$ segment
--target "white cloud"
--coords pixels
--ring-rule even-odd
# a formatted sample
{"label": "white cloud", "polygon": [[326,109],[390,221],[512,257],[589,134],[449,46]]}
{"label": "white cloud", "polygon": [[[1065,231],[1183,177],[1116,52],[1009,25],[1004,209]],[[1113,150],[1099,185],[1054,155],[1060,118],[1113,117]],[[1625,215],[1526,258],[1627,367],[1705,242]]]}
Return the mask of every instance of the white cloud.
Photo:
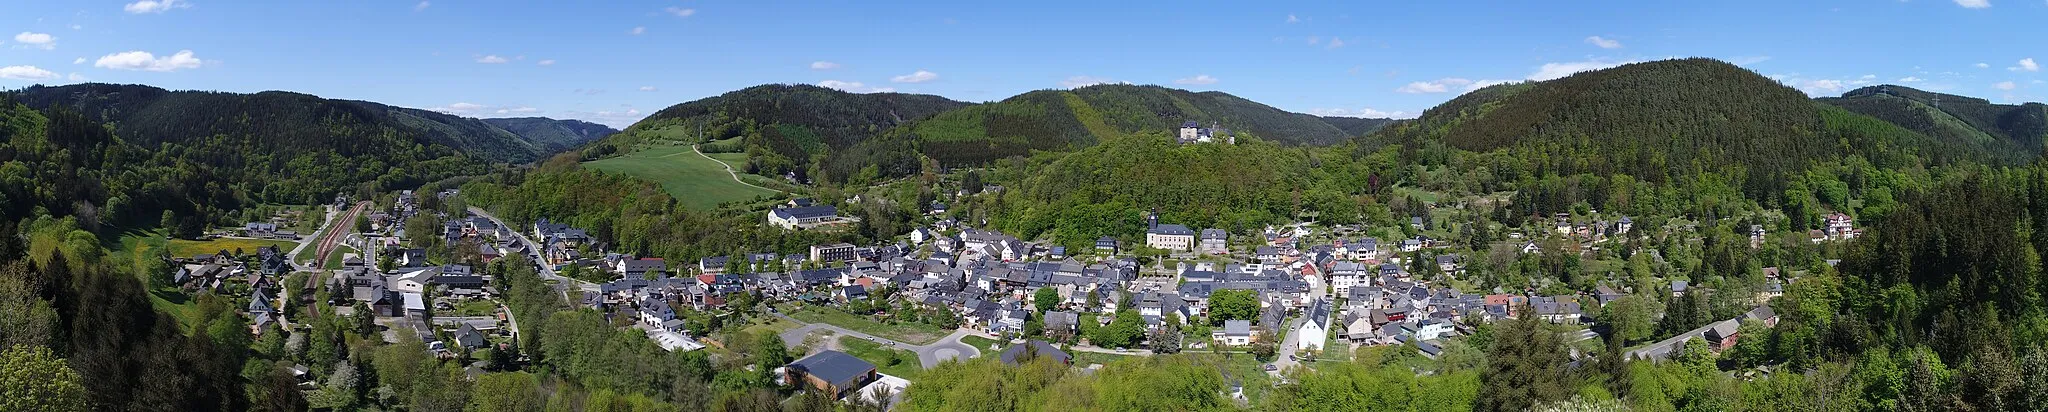
{"label": "white cloud", "polygon": [[1987,63],[1980,63],[1982,62],[1975,64],[1974,67],[1981,69],[1989,68],[1991,66]]}
{"label": "white cloud", "polygon": [[696,10],[692,9],[676,7],[667,7],[665,11],[678,17],[689,17],[695,14]]}
{"label": "white cloud", "polygon": [[1332,37],[1327,47],[1327,48],[1332,49],[1340,48],[1346,45],[1341,39],[1336,37]]}
{"label": "white cloud", "polygon": [[648,92],[659,91],[655,86],[642,86],[638,88],[639,91]]}
{"label": "white cloud", "polygon": [[1205,74],[1201,74],[1196,76],[1192,77],[1178,79],[1174,81],[1175,84],[1186,85],[1207,85],[1216,83],[1220,80],[1211,76]]}
{"label": "white cloud", "polygon": [[413,7],[414,12],[422,11],[426,9],[431,5],[429,1],[422,1]]}
{"label": "white cloud", "polygon": [[129,13],[137,14],[152,13],[161,13],[169,10],[173,8],[189,8],[190,4],[174,0],[142,0],[124,5],[124,10]]}
{"label": "white cloud", "polygon": [[1297,23],[1301,21],[1297,16],[1293,14],[1289,14],[1286,19],[1286,23]]}
{"label": "white cloud", "polygon": [[1867,74],[1862,76],[1858,79],[1863,80],[1873,80],[1877,78],[1877,76],[1873,74]]}
{"label": "white cloud", "polygon": [[74,82],[82,82],[89,81],[89,79],[82,75],[74,72],[69,74],[68,80]]}
{"label": "white cloud", "polygon": [[51,80],[60,77],[57,73],[42,69],[35,66],[20,65],[22,66],[12,66],[0,67],[0,79],[6,79],[36,81]]}
{"label": "white cloud", "polygon": [[1605,69],[1636,62],[1632,61],[1616,62],[1598,60],[1591,61],[1548,63],[1542,65],[1537,72],[1530,75],[1527,79],[1540,81],[1561,78],[1579,72]]}
{"label": "white cloud", "polygon": [[485,55],[474,60],[478,63],[491,64],[501,64],[509,62],[509,59],[504,58],[496,55]]}
{"label": "white cloud", "polygon": [[1617,49],[1623,47],[1622,43],[1617,40],[1604,38],[1601,36],[1590,36],[1585,39],[1586,42],[1604,49]]}
{"label": "white cloud", "polygon": [[1413,82],[1396,89],[1399,93],[1417,94],[1424,93],[1441,93],[1448,92],[1451,88],[1467,86],[1473,84],[1472,80],[1460,78],[1446,78],[1435,81],[1423,81]]}
{"label": "white cloud", "polygon": [[2017,83],[2010,81],[2006,81],[2004,82],[1997,83],[1993,85],[1996,89],[2008,91],[2013,90],[2017,88]]}
{"label": "white cloud", "polygon": [[1925,79],[1920,78],[1913,76],[1903,77],[1896,81],[1903,83],[1912,83],[1925,81]]}
{"label": "white cloud", "polygon": [[871,88],[860,82],[850,82],[834,80],[823,80],[816,85],[853,93],[881,93],[894,92],[894,88],[880,87],[875,87]]}
{"label": "white cloud", "polygon": [[1466,86],[1464,91],[1468,92],[1496,85],[1518,82],[1514,80],[1498,80],[1488,79],[1486,80],[1477,80]]}
{"label": "white cloud", "polygon": [[1367,107],[1356,110],[1344,109],[1326,109],[1320,108],[1311,110],[1307,113],[1320,116],[1339,117],[1380,118],[1408,119],[1416,117],[1417,114],[1404,111],[1395,111],[1389,112]]}
{"label": "white cloud", "polygon": [[16,42],[23,43],[25,47],[39,48],[47,50],[54,48],[55,37],[46,33],[23,32],[13,37]]}
{"label": "white cloud", "polygon": [[191,50],[182,50],[172,55],[158,57],[149,52],[141,51],[131,51],[106,55],[96,60],[94,64],[97,67],[120,70],[137,70],[163,72],[169,72],[184,69],[198,68],[202,65],[203,61],[195,56]]}
{"label": "white cloud", "polygon": [[1075,75],[1061,81],[1057,83],[1063,88],[1078,88],[1101,84],[1122,83],[1113,79],[1082,75]]}
{"label": "white cloud", "polygon": [[646,29],[643,25],[640,27],[634,27],[628,32],[633,35],[640,35],[645,33]]}
{"label": "white cloud", "polygon": [[2031,58],[2024,58],[2018,62],[2018,66],[2010,67],[2007,69],[2014,71],[2023,71],[2032,72],[2039,71],[2039,65]]}
{"label": "white cloud", "polygon": [[463,102],[458,102],[445,106],[428,108],[428,110],[451,114],[469,114],[485,110],[487,108],[485,105]]}
{"label": "white cloud", "polygon": [[1836,93],[1845,88],[1845,82],[1840,80],[1824,79],[1812,80],[1801,82],[1798,88],[1808,90],[1809,93],[1818,91],[1830,93]]}
{"label": "white cloud", "polygon": [[556,63],[557,60],[549,59],[538,60],[537,65],[544,66],[550,66]]}
{"label": "white cloud", "polygon": [[1310,36],[1306,38],[1306,43],[1313,45],[1320,43],[1320,36]]}
{"label": "white cloud", "polygon": [[815,61],[808,66],[813,70],[830,70],[839,68],[840,64],[828,61]]}
{"label": "white cloud", "polygon": [[494,113],[499,114],[515,114],[536,113],[540,111],[539,109],[531,107],[523,107],[502,108],[494,110]]}
{"label": "white cloud", "polygon": [[83,57],[77,57],[73,62],[73,64],[81,64],[86,63],[87,59]]}
{"label": "white cloud", "polygon": [[73,30],[82,30],[83,26],[78,24],[72,24],[68,27]]}
{"label": "white cloud", "polygon": [[1979,9],[1991,7],[1989,0],[1954,0],[1956,4],[1966,8]]}
{"label": "white cloud", "polygon": [[939,75],[929,71],[923,70],[919,70],[914,73],[892,77],[890,82],[901,83],[921,83],[937,79]]}

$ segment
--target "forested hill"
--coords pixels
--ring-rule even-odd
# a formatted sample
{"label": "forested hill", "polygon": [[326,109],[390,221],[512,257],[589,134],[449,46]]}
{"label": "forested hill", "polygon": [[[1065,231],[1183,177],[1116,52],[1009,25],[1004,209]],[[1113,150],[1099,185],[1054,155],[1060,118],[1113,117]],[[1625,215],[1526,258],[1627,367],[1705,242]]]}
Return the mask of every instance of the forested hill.
{"label": "forested hill", "polygon": [[1344,117],[1332,116],[1319,116],[1323,121],[1344,131],[1349,136],[1364,136],[1399,121],[1395,119]]}
{"label": "forested hill", "polygon": [[521,117],[519,118],[487,118],[482,121],[510,132],[549,151],[561,151],[575,148],[587,142],[594,141],[618,132],[618,130],[599,124],[570,119],[561,120],[541,117]]}
{"label": "forested hill", "polygon": [[1541,173],[1606,175],[1625,174],[1654,182],[1670,181],[1711,172],[1741,186],[1742,192],[1758,198],[1773,198],[1784,191],[1786,174],[1802,171],[1814,162],[1859,157],[1884,169],[1999,158],[1980,146],[1933,139],[1886,122],[1813,101],[1800,92],[1754,72],[1719,60],[1692,58],[1631,64],[1609,69],[1585,72],[1550,81],[1498,85],[1474,91],[1426,111],[1419,119],[1390,126],[1361,140],[1367,149],[1398,144],[1415,160],[1442,159],[1446,148],[1511,154]]}
{"label": "forested hill", "polygon": [[604,157],[631,151],[633,145],[650,140],[701,142],[740,139],[706,151],[744,151],[749,154],[748,171],[768,175],[791,173],[808,178],[813,157],[843,150],[899,125],[971,104],[932,95],[893,93],[853,93],[817,86],[794,84],[770,84],[746,88],[711,97],[678,104],[659,111],[629,127],[623,132],[585,148],[584,158]]}
{"label": "forested hill", "polygon": [[349,158],[366,157],[394,164],[396,156],[419,160],[462,156],[485,162],[521,163],[540,159],[551,152],[582,143],[556,140],[536,142],[481,120],[424,110],[395,107],[373,102],[331,99],[299,93],[272,91],[251,94],[195,91],[170,91],[150,86],[88,83],[60,86],[33,86],[13,93],[15,100],[39,110],[60,106],[86,115],[89,119],[114,125],[117,133],[131,142],[148,146],[171,142],[189,146],[203,140],[224,138],[242,145],[242,149],[287,155],[326,152]]}
{"label": "forested hill", "polygon": [[2029,103],[2021,105],[1996,104],[1984,99],[1929,92],[1896,85],[1881,85],[1856,89],[1834,98],[1822,98],[1817,100],[1854,112],[1878,118],[1941,140],[1967,144],[1984,149],[1989,152],[2031,157],[2042,150],[2044,138],[2048,138],[2048,105]]}
{"label": "forested hill", "polygon": [[1104,139],[1146,131],[1171,133],[1188,120],[1205,126],[1247,133],[1259,138],[1290,145],[1324,145],[1343,141],[1352,135],[1317,116],[1289,112],[1222,92],[1198,92],[1147,85],[1105,84],[1066,90],[1044,90],[1029,92],[994,103],[950,111],[912,125],[910,132],[922,140],[925,154],[945,164],[974,164],[1037,150],[1069,150],[1090,146]]}
{"label": "forested hill", "polygon": [[[183,191],[172,182],[196,179],[199,188],[209,181],[219,183],[211,192],[234,194],[195,199],[194,205],[168,205],[163,207],[200,219],[215,211],[233,210],[242,203],[320,204],[337,194],[376,191],[415,186],[440,179],[491,172],[495,164],[534,161],[550,151],[483,121],[416,109],[399,108],[370,102],[325,99],[297,93],[267,92],[252,94],[176,91],[136,85],[81,84],[55,87],[36,86],[0,95],[0,104],[16,105],[16,118],[51,118],[50,124],[90,124],[90,129],[111,126],[111,133],[97,141],[118,141],[129,148],[125,164],[151,158],[150,164],[172,168],[175,173],[139,175],[163,179],[157,184],[136,186],[144,192]],[[123,205],[108,202],[131,190],[112,190],[93,196],[83,192],[76,196],[105,209]],[[93,166],[77,174],[107,173],[108,180],[122,172]],[[52,141],[75,134],[69,127],[53,134]],[[189,227],[203,227],[202,221],[192,221]]]}

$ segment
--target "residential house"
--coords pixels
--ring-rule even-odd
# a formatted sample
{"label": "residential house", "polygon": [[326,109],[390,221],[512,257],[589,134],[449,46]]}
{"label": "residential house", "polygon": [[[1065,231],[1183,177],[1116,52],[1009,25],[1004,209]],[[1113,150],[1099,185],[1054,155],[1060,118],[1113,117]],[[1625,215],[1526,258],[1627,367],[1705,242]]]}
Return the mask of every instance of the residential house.
{"label": "residential house", "polygon": [[1222,229],[1209,228],[1211,229],[1204,229],[1200,232],[1199,243],[1199,251],[1204,254],[1221,255],[1229,253],[1227,241],[1228,239],[1228,232]]}
{"label": "residential house", "polygon": [[1251,322],[1247,320],[1226,320],[1222,328],[1212,331],[1212,339],[1217,345],[1226,346],[1245,346],[1254,341],[1257,337],[1251,326]]}
{"label": "residential house", "polygon": [[1113,255],[1118,252],[1120,245],[1116,239],[1106,236],[1098,239],[1095,244],[1095,247],[1098,253]]}
{"label": "residential house", "polygon": [[484,334],[478,330],[468,322],[460,322],[458,327],[453,334],[454,341],[461,347],[469,349],[477,349],[484,348],[489,346],[489,342]]}
{"label": "residential house", "polygon": [[1072,356],[1047,342],[1040,340],[1029,340],[1023,344],[1013,345],[1003,351],[999,356],[1001,362],[1008,365],[1017,365],[1022,362],[1027,362],[1032,359],[1049,358],[1061,365],[1072,365]]}
{"label": "residential house", "polygon": [[1297,329],[1298,343],[1298,349],[1305,350],[1322,350],[1328,338],[1328,329],[1331,325],[1331,311],[1328,301],[1317,298],[1306,313],[1306,321]]}
{"label": "residential house", "polygon": [[700,272],[706,274],[720,274],[725,272],[729,264],[730,258],[726,256],[714,256],[700,259],[699,266]]}

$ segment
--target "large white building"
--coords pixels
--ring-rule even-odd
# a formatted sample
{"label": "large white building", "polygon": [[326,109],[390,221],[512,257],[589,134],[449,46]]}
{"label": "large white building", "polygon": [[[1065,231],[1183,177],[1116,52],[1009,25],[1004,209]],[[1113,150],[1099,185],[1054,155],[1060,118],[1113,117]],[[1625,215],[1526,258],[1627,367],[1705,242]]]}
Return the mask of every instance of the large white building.
{"label": "large white building", "polygon": [[836,218],[836,208],[831,206],[809,206],[805,207],[780,208],[771,210],[767,218],[767,223],[789,230],[806,229],[833,222]]}
{"label": "large white building", "polygon": [[1194,247],[1196,240],[1196,233],[1185,226],[1174,224],[1162,224],[1154,227],[1147,232],[1146,241],[1148,247],[1167,250],[1184,251],[1190,250]]}

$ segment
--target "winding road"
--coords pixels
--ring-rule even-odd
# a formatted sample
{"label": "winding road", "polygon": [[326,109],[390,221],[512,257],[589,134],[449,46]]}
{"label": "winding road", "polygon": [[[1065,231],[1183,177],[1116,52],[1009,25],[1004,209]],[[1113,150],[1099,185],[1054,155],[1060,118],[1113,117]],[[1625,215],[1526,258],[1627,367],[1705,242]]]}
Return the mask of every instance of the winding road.
{"label": "winding road", "polygon": [[[573,285],[580,291],[596,292],[600,290],[598,284],[561,276],[549,265],[545,264],[538,255],[542,252],[540,245],[529,238],[517,227],[513,226],[510,231],[518,240],[527,246],[527,250],[535,256],[528,256],[533,258],[543,279],[552,282],[567,302],[572,303],[577,302],[580,296],[572,296],[568,294],[568,286]],[[477,207],[467,207],[469,212],[485,218],[502,227],[506,225],[504,221]]]}
{"label": "winding road", "polygon": [[748,186],[780,193],[786,193],[784,191],[760,186],[749,183],[742,180],[738,177],[736,172],[731,165],[725,162],[709,156],[701,152],[698,145],[692,144],[692,151],[706,159],[721,164],[734,181]]}
{"label": "winding road", "polygon": [[913,345],[875,336],[833,325],[820,323],[808,323],[777,313],[771,313],[776,317],[796,323],[802,326],[783,332],[779,335],[786,344],[793,347],[804,344],[804,339],[814,331],[825,330],[838,334],[842,338],[850,337],[872,341],[898,349],[910,351],[918,355],[922,368],[933,368],[945,360],[974,358],[982,355],[978,349],[961,341],[964,336],[980,335],[969,330],[959,330],[933,343],[926,345]]}

